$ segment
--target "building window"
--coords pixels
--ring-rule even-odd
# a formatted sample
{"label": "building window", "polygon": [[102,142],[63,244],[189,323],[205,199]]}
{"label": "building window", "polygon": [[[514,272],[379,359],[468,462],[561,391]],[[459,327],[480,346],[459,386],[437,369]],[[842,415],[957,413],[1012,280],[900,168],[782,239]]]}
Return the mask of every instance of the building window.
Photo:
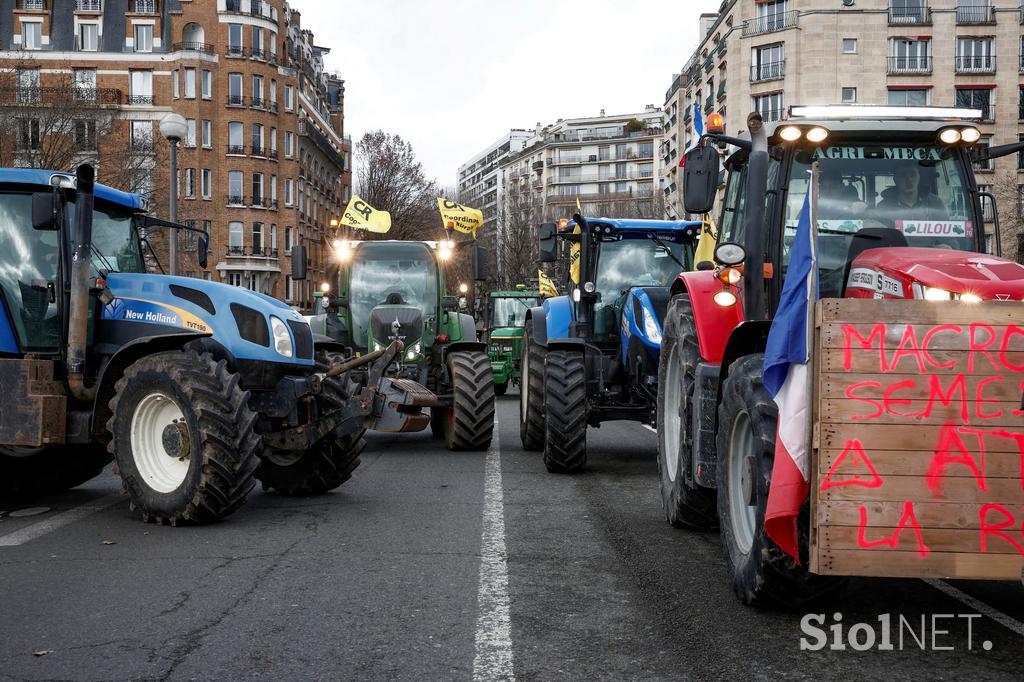
{"label": "building window", "polygon": [[264,131],[263,124],[252,124],[251,131],[252,147],[251,152],[252,154],[261,156],[265,155],[264,138]]}
{"label": "building window", "polygon": [[293,240],[293,228],[286,226],[284,234],[284,252],[290,254],[292,248]]}
{"label": "building window", "polygon": [[252,205],[262,205],[263,197],[264,177],[262,173],[256,172],[252,174],[252,181],[251,185],[252,191]]}
{"label": "building window", "polygon": [[888,89],[888,104],[894,106],[927,106],[929,90],[925,89],[911,88],[913,89]]}
{"label": "building window", "polygon": [[185,168],[185,176],[184,195],[185,197],[194,199],[196,195],[196,173],[194,168]]}
{"label": "building window", "polygon": [[40,73],[39,69],[18,69],[17,74],[17,98],[18,102],[23,103],[38,102],[41,94],[40,83]]}
{"label": "building window", "polygon": [[212,97],[212,72],[209,70],[203,70],[201,76],[201,93],[203,98],[208,99]]}
{"label": "building window", "polygon": [[212,122],[204,118],[201,123],[201,143],[204,148],[208,148],[212,147]]}
{"label": "building window", "polygon": [[78,150],[87,151],[96,151],[96,120],[79,119],[75,121],[75,145]]}
{"label": "building window", "polygon": [[955,102],[955,106],[965,108],[980,109],[982,113],[982,118],[989,121],[994,120],[995,109],[992,94],[992,88],[958,88],[956,91]]}
{"label": "building window", "polygon": [[22,21],[22,45],[25,50],[40,50],[42,47],[42,22],[34,22]]}
{"label": "building window", "polygon": [[290,178],[285,180],[285,195],[284,200],[286,206],[290,206],[293,204],[294,192],[294,180]]}
{"label": "building window", "polygon": [[195,82],[196,70],[193,68],[184,68],[184,97],[189,98],[195,98],[196,96]]}
{"label": "building window", "polygon": [[780,92],[753,97],[753,104],[754,110],[760,114],[765,122],[777,121],[781,119],[783,112],[783,94]]}
{"label": "building window", "polygon": [[857,53],[857,39],[853,38],[843,38],[842,41],[842,50],[844,54],[853,54]]}
{"label": "building window", "polygon": [[286,158],[291,158],[293,155],[293,146],[294,134],[289,131],[285,131],[284,150],[284,154]]}
{"label": "building window", "polygon": [[134,50],[137,52],[152,52],[153,48],[153,24],[136,24],[134,27]]}
{"label": "building window", "polygon": [[857,89],[854,87],[843,87],[841,92],[842,102],[845,103],[857,103]]}
{"label": "building window", "polygon": [[186,119],[187,129],[184,142],[184,146],[189,147],[196,147],[196,119]]}
{"label": "building window", "polygon": [[991,3],[989,0],[957,0],[956,7],[956,18],[958,23],[967,24],[978,24],[993,22]]}
{"label": "building window", "polygon": [[294,90],[292,85],[286,85],[284,91],[284,107],[286,111],[290,111],[294,108],[293,100]]}
{"label": "building window", "polygon": [[263,32],[261,28],[254,26],[253,25],[251,34],[252,38],[251,49],[251,57],[258,59],[265,59],[265,55],[263,49]]}
{"label": "building window", "polygon": [[788,0],[767,0],[756,5],[756,32],[765,32],[779,30],[786,27],[786,23],[788,8]]}
{"label": "building window", "polygon": [[228,56],[232,56],[237,57],[244,56],[243,41],[242,35],[243,33],[243,27],[239,24],[229,24],[228,45]]}
{"label": "building window", "polygon": [[92,23],[82,23],[78,25],[78,33],[76,42],[79,50],[84,51],[98,51],[98,38],[99,28],[98,24]]}
{"label": "building window", "polygon": [[278,150],[277,143],[277,129],[271,127],[269,137],[269,146],[271,153],[275,158]]}
{"label": "building window", "polygon": [[270,195],[271,207],[276,206],[278,197],[277,190],[277,175],[270,175]]}
{"label": "building window", "polygon": [[201,174],[201,194],[204,199],[210,199],[212,196],[212,171],[209,169],[202,169]]}
{"label": "building window", "polygon": [[235,154],[244,154],[243,129],[243,124],[240,122],[230,122],[228,126],[229,132],[229,136],[228,153]]}
{"label": "building window", "polygon": [[259,75],[252,75],[252,90],[251,95],[252,97],[251,106],[261,108],[264,106],[263,99],[263,77]]}
{"label": "building window", "polygon": [[782,78],[784,74],[784,45],[780,43],[752,49],[752,66],[751,81],[755,82]]}
{"label": "building window", "polygon": [[96,102],[96,71],[93,69],[75,69],[73,73],[73,96],[75,101],[86,102]]}
{"label": "building window", "polygon": [[990,37],[962,37],[957,39],[956,61],[955,65],[957,73],[987,73],[995,70],[994,40]]}
{"label": "building window", "polygon": [[243,175],[241,171],[229,171],[228,195],[228,203],[232,205],[240,205],[244,204],[243,184]]}
{"label": "building window", "polygon": [[[242,286],[242,277],[241,273],[229,272],[226,276],[226,283],[231,286],[240,287]],[[229,253],[233,253],[234,247],[229,246]],[[237,253],[241,253],[241,248],[239,245]]]}
{"label": "building window", "polygon": [[252,239],[252,251],[253,255],[263,255],[264,239],[264,233],[263,235],[264,225],[260,222],[253,223],[251,239]]}
{"label": "building window", "polygon": [[285,275],[285,300],[289,302],[294,301],[293,292],[293,283],[292,279],[290,275]]}
{"label": "building window", "polygon": [[176,69],[172,71],[172,95],[176,100],[179,96],[179,71]]}
{"label": "building window", "polygon": [[929,20],[930,16],[926,0],[890,0],[889,7],[889,24],[921,24],[925,23]]}
{"label": "building window", "polygon": [[229,90],[228,105],[244,105],[243,86],[243,75],[239,73],[229,73]]}
{"label": "building window", "polygon": [[152,122],[148,121],[131,121],[131,145],[134,150],[143,151],[151,151],[153,147],[153,129]]}
{"label": "building window", "polygon": [[244,240],[244,227],[242,222],[229,222],[229,254],[241,254],[243,250]]}
{"label": "building window", "polygon": [[41,146],[41,138],[40,121],[37,119],[18,119],[18,151],[32,151],[39,150]]}
{"label": "building window", "polygon": [[893,74],[912,73],[931,73],[930,40],[925,38],[895,38],[890,40],[888,72]]}
{"label": "building window", "polygon": [[276,107],[277,103],[277,80],[271,79],[269,87],[269,91],[268,102],[273,106],[271,107]]}
{"label": "building window", "polygon": [[[993,163],[991,159],[981,161],[977,161],[973,165],[976,171],[993,171]],[[982,137],[979,141],[975,143],[974,148],[980,150],[989,148],[991,145],[992,136],[987,135]]]}
{"label": "building window", "polygon": [[144,105],[152,105],[154,102],[152,86],[152,71],[131,71],[131,77],[130,81],[131,93],[129,100],[129,104]]}

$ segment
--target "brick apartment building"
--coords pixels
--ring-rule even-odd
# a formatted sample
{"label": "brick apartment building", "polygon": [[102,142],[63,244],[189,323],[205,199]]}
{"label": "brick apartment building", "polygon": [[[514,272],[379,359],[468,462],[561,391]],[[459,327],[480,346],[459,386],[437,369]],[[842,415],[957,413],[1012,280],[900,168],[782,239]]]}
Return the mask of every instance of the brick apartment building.
{"label": "brick apartment building", "polygon": [[[323,58],[329,49],[315,45],[312,32],[301,29],[300,12],[283,0],[0,0],[0,80],[0,148],[2,164],[38,166],[57,163],[70,167],[83,158],[97,163],[99,181],[152,195],[154,212],[165,218],[169,195],[168,142],[160,136],[159,121],[171,111],[186,117],[189,129],[178,153],[179,219],[210,231],[210,250],[207,269],[196,264],[194,238],[182,235],[180,273],[258,290],[302,307],[310,306],[315,283],[327,264],[330,218],[339,215],[351,193],[351,142],[343,128],[344,81],[324,71]],[[291,282],[290,246],[302,242],[310,248],[310,278],[304,282]],[[157,249],[166,270],[166,246]]]}

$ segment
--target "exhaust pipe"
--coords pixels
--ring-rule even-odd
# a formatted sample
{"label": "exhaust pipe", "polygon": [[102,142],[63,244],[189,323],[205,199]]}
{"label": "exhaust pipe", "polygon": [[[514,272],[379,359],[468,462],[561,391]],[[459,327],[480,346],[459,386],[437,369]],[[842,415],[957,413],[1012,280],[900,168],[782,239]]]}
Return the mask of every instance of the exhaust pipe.
{"label": "exhaust pipe", "polygon": [[78,400],[87,402],[95,399],[96,387],[85,387],[85,372],[88,335],[88,320],[90,284],[95,171],[90,164],[82,164],[76,169],[77,185],[75,217],[75,238],[76,244],[71,267],[70,296],[67,342],[67,383],[71,395]]}

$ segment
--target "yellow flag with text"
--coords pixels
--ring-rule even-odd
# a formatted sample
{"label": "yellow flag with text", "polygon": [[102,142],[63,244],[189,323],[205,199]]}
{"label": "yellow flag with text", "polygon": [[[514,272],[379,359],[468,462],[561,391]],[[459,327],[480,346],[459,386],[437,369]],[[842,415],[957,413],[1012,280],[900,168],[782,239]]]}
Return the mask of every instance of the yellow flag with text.
{"label": "yellow flag with text", "polygon": [[538,270],[538,286],[539,292],[542,297],[551,297],[558,296],[557,288],[554,283],[542,270]]}
{"label": "yellow flag with text", "polygon": [[460,232],[475,235],[477,230],[483,225],[483,216],[480,210],[467,207],[443,198],[438,198],[438,204],[443,223],[446,228],[450,226]]}
{"label": "yellow flag with text", "polygon": [[382,234],[389,232],[392,222],[390,212],[375,209],[358,196],[354,194],[346,207],[340,221],[340,225]]}
{"label": "yellow flag with text", "polygon": [[[580,280],[581,243],[576,241],[571,244],[570,251],[570,277],[573,282],[578,285]],[[580,226],[576,225],[573,231],[574,234],[580,234],[581,230]]]}
{"label": "yellow flag with text", "polygon": [[709,214],[705,214],[703,218],[703,222],[700,235],[694,256],[694,268],[703,261],[714,261],[714,254],[717,238],[717,229]]}

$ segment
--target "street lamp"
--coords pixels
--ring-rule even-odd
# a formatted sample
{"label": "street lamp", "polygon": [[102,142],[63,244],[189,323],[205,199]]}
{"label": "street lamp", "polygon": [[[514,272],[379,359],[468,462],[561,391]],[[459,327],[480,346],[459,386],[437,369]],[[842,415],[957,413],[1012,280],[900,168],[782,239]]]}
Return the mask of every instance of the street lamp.
{"label": "street lamp", "polygon": [[468,286],[466,283],[462,283],[459,285],[459,289],[460,293],[465,294],[468,292]]}
{"label": "street lamp", "polygon": [[[170,192],[169,221],[177,222],[178,185],[177,178],[177,146],[187,133],[187,121],[182,115],[170,112],[160,120],[160,133],[170,142]],[[169,254],[171,275],[178,275],[178,236],[177,231],[172,229],[170,233],[170,247]]]}

